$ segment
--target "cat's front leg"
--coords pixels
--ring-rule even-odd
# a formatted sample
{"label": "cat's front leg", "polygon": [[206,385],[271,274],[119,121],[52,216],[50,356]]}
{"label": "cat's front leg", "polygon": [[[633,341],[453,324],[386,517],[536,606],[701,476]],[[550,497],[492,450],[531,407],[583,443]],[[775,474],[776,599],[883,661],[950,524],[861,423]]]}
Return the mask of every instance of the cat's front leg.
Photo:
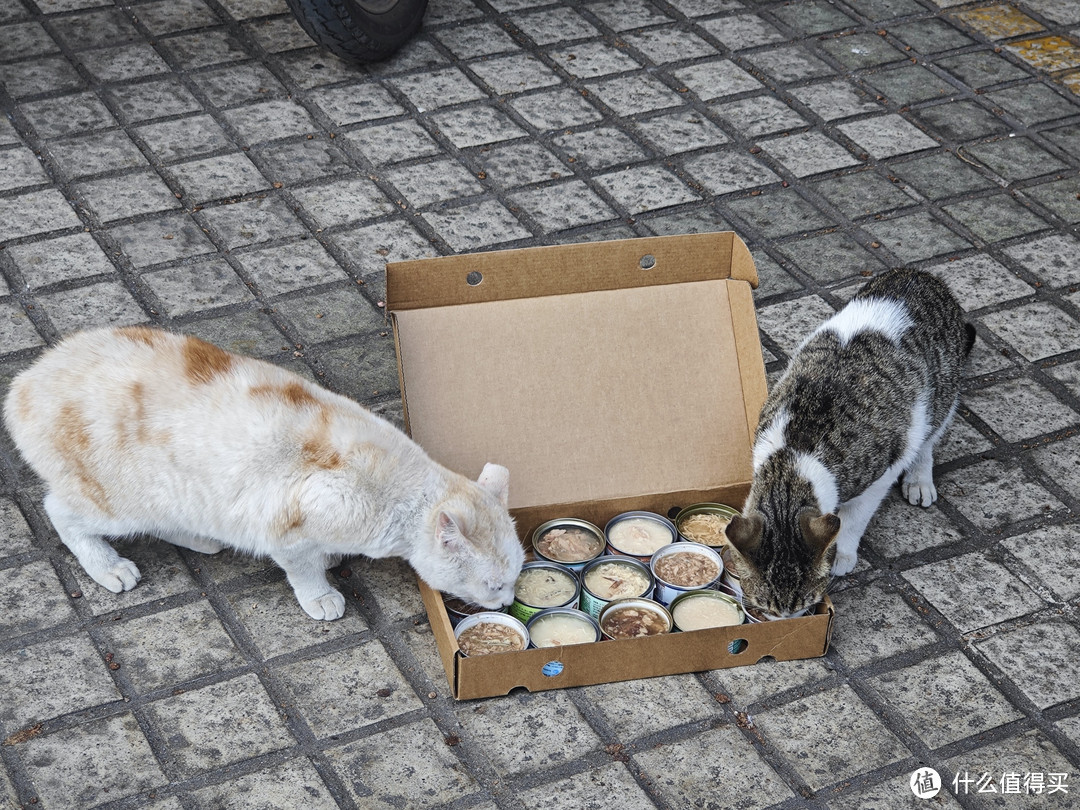
{"label": "cat's front leg", "polygon": [[306,613],[316,620],[332,620],[342,617],[345,609],[345,597],[328,583],[326,576],[326,557],[319,551],[301,544],[287,549],[271,552],[270,556],[285,572],[299,603]]}
{"label": "cat's front leg", "polygon": [[[118,593],[133,589],[141,578],[141,574],[135,563],[119,555],[103,537],[104,533],[94,519],[73,509],[54,493],[49,493],[44,500],[43,506],[62,542],[68,547],[91,578],[111,592]],[[125,527],[115,525],[113,533],[122,534]]]}

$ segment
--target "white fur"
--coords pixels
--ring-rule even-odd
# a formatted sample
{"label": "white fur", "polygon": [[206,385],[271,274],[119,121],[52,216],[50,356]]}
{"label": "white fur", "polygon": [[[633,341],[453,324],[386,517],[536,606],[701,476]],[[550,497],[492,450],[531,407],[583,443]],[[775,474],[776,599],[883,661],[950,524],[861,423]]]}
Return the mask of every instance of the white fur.
{"label": "white fur", "polygon": [[944,426],[929,437],[929,391],[924,391],[916,400],[911,412],[905,449],[901,457],[861,494],[840,505],[836,513],[840,520],[840,530],[836,540],[837,551],[832,570],[833,576],[846,574],[855,568],[859,543],[870,520],[899,476],[914,466],[924,453],[930,455],[933,444],[944,432]]}
{"label": "white fur", "polygon": [[811,483],[816,499],[823,514],[832,513],[837,508],[839,496],[836,478],[816,456],[801,452],[794,453],[797,470],[800,476]]}
{"label": "white fur", "polygon": [[855,298],[843,308],[816,328],[803,342],[800,348],[817,335],[825,331],[831,331],[837,335],[842,346],[846,345],[858,334],[869,331],[879,332],[897,344],[905,332],[912,327],[914,322],[903,303],[894,299],[884,299],[872,297]]}
{"label": "white fur", "polygon": [[753,447],[753,470],[756,474],[760,468],[771,455],[786,447],[785,432],[791,417],[786,408],[781,408],[769,424],[759,435]]}
{"label": "white fur", "polygon": [[[506,509],[508,478],[505,468],[488,464],[476,484],[438,465],[401,431],[348,399],[332,393],[274,365],[224,353],[187,338],[151,329],[87,331],[66,339],[15,379],[5,403],[5,422],[20,451],[49,488],[44,506],[60,537],[94,580],[116,593],[134,587],[141,576],[135,564],[119,556],[103,537],[148,534],[196,551],[212,553],[226,547],[271,557],[284,569],[302,607],[315,619],[336,619],[344,612],[344,599],[325,579],[328,561],[345,556],[405,557],[430,585],[489,608],[509,604],[524,555]],[[193,373],[192,348],[211,361],[200,377]]]}

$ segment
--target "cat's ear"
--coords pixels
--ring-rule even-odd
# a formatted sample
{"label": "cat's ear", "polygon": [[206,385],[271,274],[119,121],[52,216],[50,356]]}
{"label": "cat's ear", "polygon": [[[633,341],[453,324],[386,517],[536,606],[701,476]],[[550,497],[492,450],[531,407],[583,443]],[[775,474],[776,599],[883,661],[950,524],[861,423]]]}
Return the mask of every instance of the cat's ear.
{"label": "cat's ear", "polygon": [[727,537],[732,546],[745,557],[756,551],[761,542],[764,524],[764,517],[759,513],[755,513],[748,518],[741,515],[735,515],[728,524],[725,531]]}
{"label": "cat's ear", "polygon": [[505,467],[491,463],[486,463],[477,482],[480,486],[494,495],[504,507],[508,505],[509,470]]}
{"label": "cat's ear", "polygon": [[458,522],[449,512],[441,511],[437,515],[436,538],[440,546],[449,551],[460,551],[465,547],[467,540],[462,532]]}
{"label": "cat's ear", "polygon": [[804,540],[811,551],[817,555],[824,555],[834,542],[840,528],[840,520],[836,514],[823,514],[815,517],[811,511],[805,511],[800,517],[800,526]]}

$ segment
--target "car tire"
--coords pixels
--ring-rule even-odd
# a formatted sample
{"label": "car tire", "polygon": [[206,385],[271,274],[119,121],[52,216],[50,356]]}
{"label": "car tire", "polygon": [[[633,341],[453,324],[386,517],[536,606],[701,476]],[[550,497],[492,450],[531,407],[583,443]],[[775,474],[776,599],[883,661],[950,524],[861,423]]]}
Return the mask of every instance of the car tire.
{"label": "car tire", "polygon": [[415,34],[421,24],[429,0],[285,0],[301,26],[314,41],[343,59],[362,62],[375,62],[391,56]]}

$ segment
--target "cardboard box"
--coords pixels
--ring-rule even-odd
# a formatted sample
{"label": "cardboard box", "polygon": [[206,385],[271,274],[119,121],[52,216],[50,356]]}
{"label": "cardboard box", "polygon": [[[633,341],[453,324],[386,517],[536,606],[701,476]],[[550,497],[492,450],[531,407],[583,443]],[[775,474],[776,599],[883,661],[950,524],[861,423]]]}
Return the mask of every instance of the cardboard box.
{"label": "cardboard box", "polygon": [[[758,279],[748,248],[735,234],[728,232],[531,248],[387,264],[387,307],[392,316],[407,431],[439,463],[474,479],[488,460],[510,468],[510,506],[524,543],[535,526],[557,517],[582,517],[602,527],[614,514],[635,509],[668,514],[670,509],[706,501],[742,506],[751,482],[751,444],[767,387],[751,291]],[[782,660],[821,656],[827,651],[834,613],[827,600],[814,615],[777,622],[471,658],[460,655],[440,594],[419,583],[453,695],[460,699],[499,695],[521,686],[533,691],[743,665],[768,656]],[[745,651],[728,653],[729,641],[746,639]]]}

